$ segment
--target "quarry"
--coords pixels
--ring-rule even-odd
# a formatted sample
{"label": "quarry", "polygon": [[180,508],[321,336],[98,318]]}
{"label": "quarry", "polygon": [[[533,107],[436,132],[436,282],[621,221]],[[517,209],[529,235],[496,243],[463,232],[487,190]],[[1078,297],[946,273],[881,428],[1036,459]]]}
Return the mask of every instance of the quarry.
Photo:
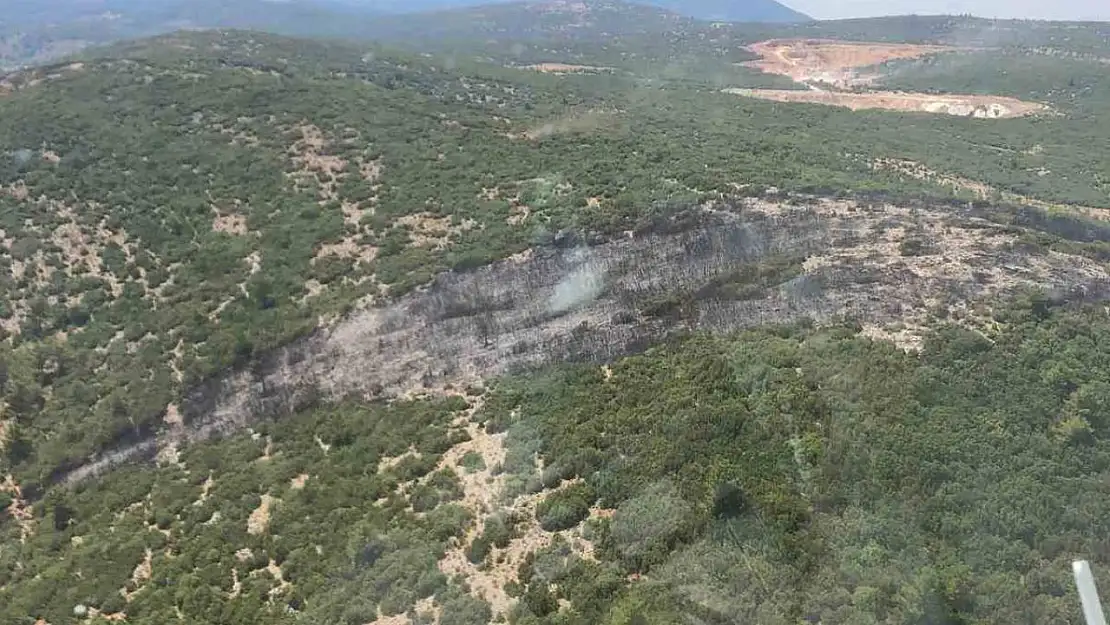
{"label": "quarry", "polygon": [[725,89],[726,93],[779,102],[798,102],[844,107],[853,110],[870,109],[941,114],[982,119],[999,119],[1021,117],[1048,111],[1047,106],[1010,97],[990,95],[917,93],[882,90],[883,64],[893,61],[921,59],[935,55],[967,53],[975,49],[954,46],[840,41],[817,39],[773,39],[750,45],[748,49],[762,58],[740,64],[767,73],[785,76],[803,85],[807,89]]}

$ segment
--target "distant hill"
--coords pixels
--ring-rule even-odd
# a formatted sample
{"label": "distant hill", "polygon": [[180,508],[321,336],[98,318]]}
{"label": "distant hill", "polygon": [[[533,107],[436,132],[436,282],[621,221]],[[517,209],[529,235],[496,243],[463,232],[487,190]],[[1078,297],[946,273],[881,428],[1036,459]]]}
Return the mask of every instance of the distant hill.
{"label": "distant hill", "polygon": [[88,46],[165,33],[182,29],[236,28],[267,31],[289,35],[347,37],[358,37],[374,19],[375,14],[366,7],[358,8],[340,3],[254,0],[237,0],[231,3],[220,0],[164,0],[153,2],[139,2],[132,0],[15,0],[15,7],[0,18],[0,68],[45,62]]}
{"label": "distant hill", "polygon": [[[780,23],[809,21],[811,18],[774,0],[638,0],[634,3],[661,8],[683,16],[703,20]],[[366,7],[374,11],[394,13],[408,13],[451,10],[503,2],[487,0],[362,0],[345,0],[347,5]],[[589,0],[558,0],[554,2],[533,2],[529,4],[556,5],[571,8],[594,4]],[[506,4],[521,4],[516,1]]]}
{"label": "distant hill", "polygon": [[260,30],[284,35],[396,40],[450,37],[455,38],[525,38],[603,35],[666,31],[683,19],[723,20],[778,23],[801,22],[809,19],[772,0],[751,0],[741,3],[713,0],[684,3],[671,0],[616,1],[612,0],[503,2],[484,0],[242,0],[157,0],[149,3],[132,0],[13,0],[15,7],[0,17],[0,68],[45,62],[88,46],[125,39],[155,35],[181,29],[230,28]]}
{"label": "distant hill", "polygon": [[601,0],[588,3],[548,2],[521,2],[499,3],[414,14],[383,16],[370,25],[364,36],[375,39],[408,43],[431,44],[444,41],[523,40],[602,40],[608,42],[616,35],[655,34],[687,30],[698,21],[656,7],[611,0]]}
{"label": "distant hill", "polygon": [[644,0],[649,4],[697,19],[719,21],[746,22],[783,23],[804,22],[813,21],[810,17],[773,0]]}

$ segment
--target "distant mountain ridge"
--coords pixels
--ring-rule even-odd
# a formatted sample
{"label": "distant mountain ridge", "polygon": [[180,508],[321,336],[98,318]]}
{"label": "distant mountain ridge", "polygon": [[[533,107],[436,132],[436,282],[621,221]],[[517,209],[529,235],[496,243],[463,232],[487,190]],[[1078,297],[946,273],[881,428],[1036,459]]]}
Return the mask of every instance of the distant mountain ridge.
{"label": "distant mountain ridge", "polygon": [[[778,23],[811,21],[810,17],[773,0],[631,0],[631,4],[638,4],[660,8],[685,17],[704,20]],[[490,4],[520,4],[524,3],[499,0],[413,0],[345,0],[345,4],[352,7],[364,7],[377,12],[403,14],[464,9]],[[578,5],[587,6],[597,4],[594,0],[561,0],[549,1],[539,0],[528,4],[567,5]]]}
{"label": "distant mountain ridge", "polygon": [[703,20],[741,22],[788,23],[813,21],[811,17],[773,0],[644,0],[648,4],[690,17]]}
{"label": "distant mountain ridge", "polygon": [[136,0],[12,0],[15,9],[0,16],[0,68],[45,62],[88,46],[186,29],[227,28],[257,30],[292,36],[405,41],[444,38],[555,38],[670,31],[679,23],[697,20],[801,23],[810,19],[772,0],[694,0],[686,3],[675,0],[548,0],[513,1],[485,0],[235,0],[159,0],[144,2]]}

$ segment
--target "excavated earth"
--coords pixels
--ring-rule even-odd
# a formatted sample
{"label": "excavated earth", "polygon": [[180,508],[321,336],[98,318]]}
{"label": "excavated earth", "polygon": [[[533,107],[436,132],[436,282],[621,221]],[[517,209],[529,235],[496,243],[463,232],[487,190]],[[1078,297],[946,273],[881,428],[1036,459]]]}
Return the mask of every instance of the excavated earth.
{"label": "excavated earth", "polygon": [[[58,478],[72,483],[126,461],[151,458],[165,447],[239,430],[260,419],[278,417],[316,402],[352,397],[405,397],[456,388],[495,376],[559,361],[607,362],[681,332],[696,330],[723,332],[770,323],[851,318],[860,322],[866,335],[891,339],[912,350],[927,316],[939,310],[973,328],[990,327],[989,301],[1031,287],[1049,288],[1077,299],[1101,299],[1110,294],[1108,267],[1082,256],[1064,254],[1022,243],[1014,226],[1002,227],[989,220],[988,211],[961,204],[913,206],[812,199],[773,201],[755,198],[692,207],[645,230],[591,245],[564,235],[553,244],[473,271],[442,274],[429,286],[388,305],[357,310],[344,319],[192,389],[180,404],[181,426],[136,444],[116,449]],[[754,264],[792,257],[795,269],[775,284],[736,297],[712,285]],[[1019,224],[1082,240],[1094,235],[1083,223],[1018,207]]]}
{"label": "excavated earth", "polygon": [[748,49],[762,57],[758,60],[742,64],[765,72],[787,76],[800,83],[818,82],[840,87],[849,87],[870,84],[878,74],[860,74],[860,68],[872,67],[892,60],[914,59],[936,54],[959,51],[963,49],[949,46],[858,42],[816,39],[774,39],[750,45]]}
{"label": "excavated earth", "polygon": [[[815,39],[774,39],[750,45],[749,50],[760,55],[760,59],[741,64],[764,72],[786,76],[799,83],[809,86],[809,90],[725,89],[727,93],[781,102],[802,102],[846,107],[852,110],[873,109],[941,114],[990,119],[1021,117],[1048,110],[1045,105],[1002,96],[951,94],[944,95],[874,90],[867,88],[883,77],[871,68],[893,60],[915,59],[938,54],[962,52],[969,49],[949,46],[838,41]],[[851,88],[851,92],[837,91]]]}
{"label": "excavated earth", "polygon": [[1047,110],[1043,104],[1027,102],[1014,98],[997,96],[961,95],[947,95],[878,91],[862,93],[837,92],[813,90],[727,89],[727,93],[781,102],[801,102],[845,107],[853,110],[878,109],[908,112],[922,112],[988,119],[1020,117]]}

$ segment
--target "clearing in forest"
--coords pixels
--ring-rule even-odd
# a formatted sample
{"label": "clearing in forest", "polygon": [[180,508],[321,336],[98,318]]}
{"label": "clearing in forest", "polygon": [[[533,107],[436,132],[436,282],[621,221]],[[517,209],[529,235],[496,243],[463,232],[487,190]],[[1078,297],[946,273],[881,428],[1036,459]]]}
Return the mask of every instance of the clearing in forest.
{"label": "clearing in forest", "polygon": [[863,42],[851,42],[815,39],[774,39],[750,45],[749,50],[760,55],[761,59],[742,64],[769,73],[783,75],[802,83],[818,82],[841,88],[866,85],[878,78],[878,74],[861,74],[858,70],[893,60],[913,59],[941,53],[960,51],[961,48],[935,45],[899,44]]}
{"label": "clearing in forest", "polygon": [[922,112],[988,119],[995,119],[1019,117],[1046,110],[1044,105],[1001,96],[965,95],[947,95],[880,91],[860,93],[802,90],[740,89],[725,89],[728,93],[774,101],[811,103],[845,107],[853,110],[878,109],[908,112]]}
{"label": "clearing in forest", "polygon": [[613,72],[615,68],[609,67],[569,64],[554,62],[548,62],[523,66],[520,68],[547,73],[563,74],[566,73],[592,73]]}
{"label": "clearing in forest", "polygon": [[915,59],[932,55],[970,50],[951,46],[840,41],[816,39],[774,39],[750,45],[749,49],[762,58],[741,64],[768,73],[782,75],[809,86],[809,90],[725,89],[727,93],[781,102],[802,102],[845,107],[852,110],[875,109],[942,114],[988,119],[1020,117],[1047,110],[1045,105],[1002,96],[950,94],[943,95],[922,93],[860,90],[870,86],[882,76],[878,72],[862,70],[893,60]]}

